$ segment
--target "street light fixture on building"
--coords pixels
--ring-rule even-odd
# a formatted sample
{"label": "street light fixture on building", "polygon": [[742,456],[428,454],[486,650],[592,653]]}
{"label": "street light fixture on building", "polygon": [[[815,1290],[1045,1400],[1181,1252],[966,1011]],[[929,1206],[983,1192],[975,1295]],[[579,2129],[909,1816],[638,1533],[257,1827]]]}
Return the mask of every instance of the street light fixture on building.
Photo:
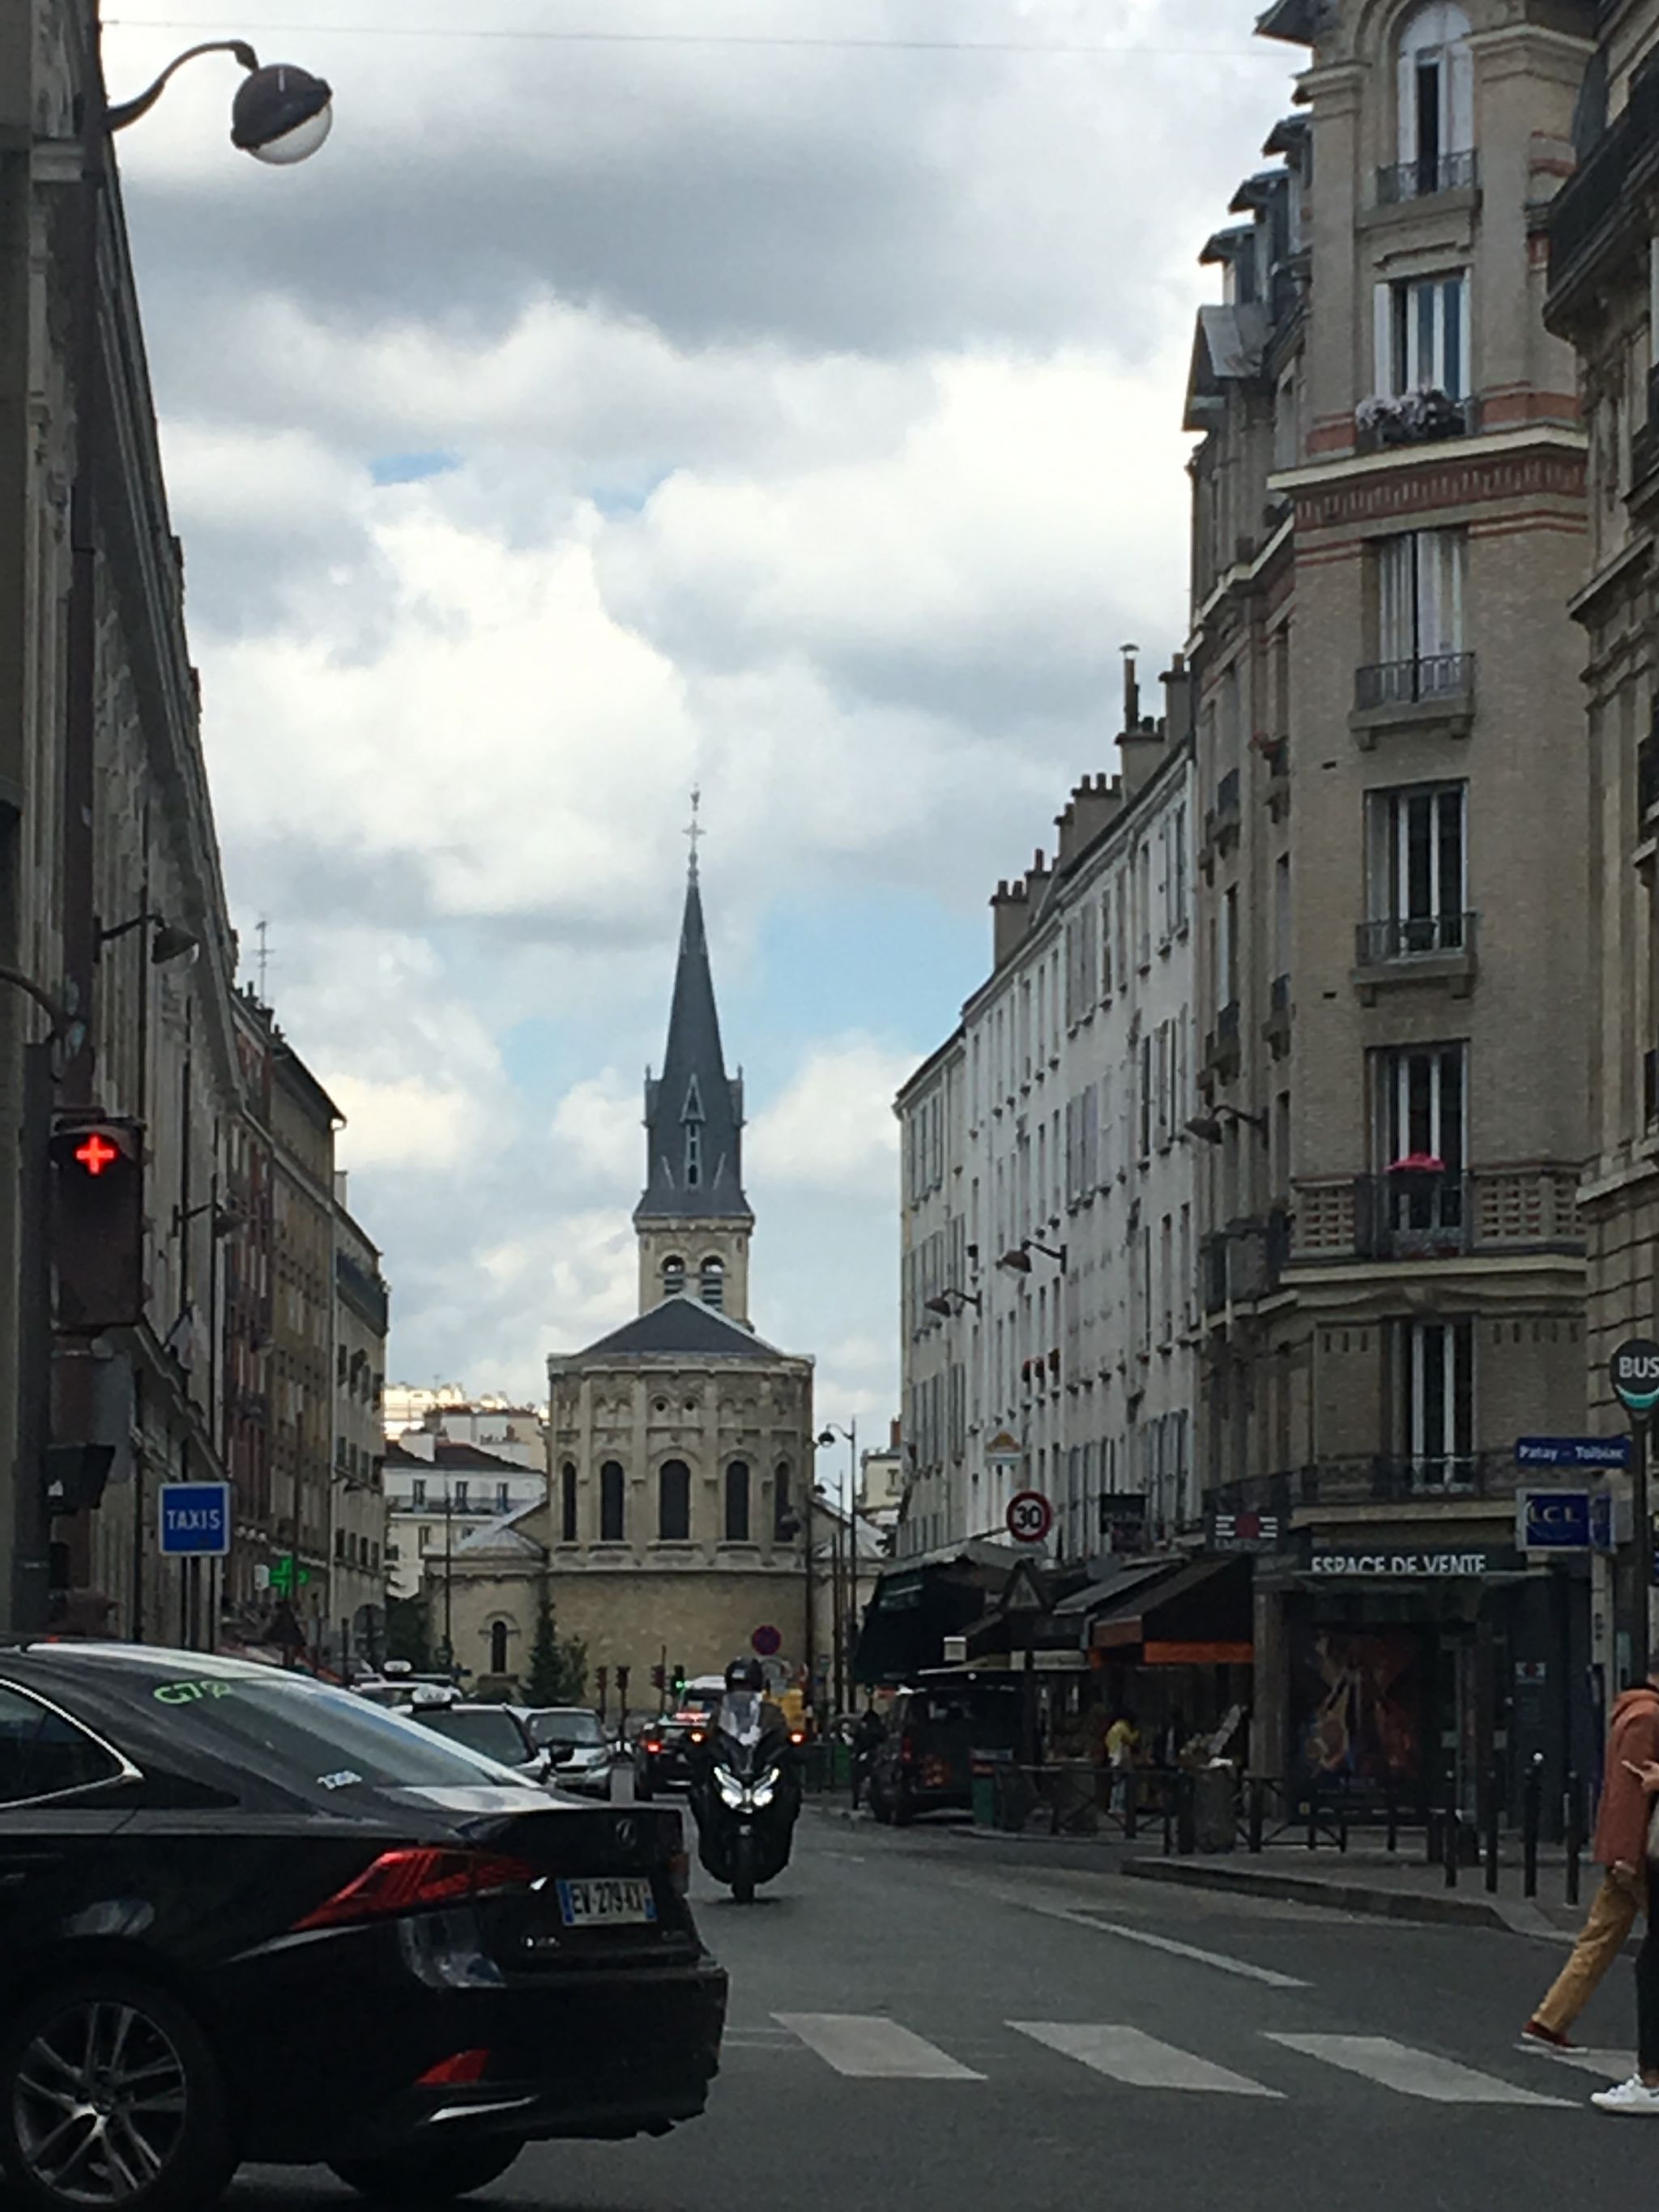
{"label": "street light fixture on building", "polygon": [[1212,1113],[1199,1113],[1189,1117],[1184,1125],[1188,1133],[1207,1144],[1218,1144],[1225,1127],[1243,1124],[1253,1127],[1265,1138],[1267,1133],[1267,1121],[1266,1115],[1251,1113],[1224,1103]]}
{"label": "street light fixture on building", "polygon": [[1038,1239],[1028,1237],[1000,1256],[996,1263],[999,1267],[1027,1275],[1031,1272],[1030,1253],[1035,1251],[1056,1262],[1063,1271],[1066,1259],[1066,1248],[1064,1243],[1054,1248]]}
{"label": "street light fixture on building", "polygon": [[176,57],[146,90],[132,100],[108,106],[104,118],[111,133],[124,129],[149,112],[175,73],[189,61],[206,53],[229,52],[248,73],[233,103],[231,139],[235,147],[272,166],[293,166],[318,151],[328,137],[332,125],[331,89],[324,79],[289,64],[260,65],[254,48],[243,40],[201,42]]}
{"label": "street light fixture on building", "polygon": [[97,930],[97,942],[100,947],[145,926],[153,925],[156,932],[149,950],[152,964],[163,965],[193,955],[199,951],[200,940],[195,933],[184,927],[169,922],[161,914],[145,910],[118,925]]}
{"label": "street light fixture on building", "polygon": [[[952,1317],[966,1305],[971,1305],[977,1313],[982,1308],[982,1299],[980,1293],[969,1291],[955,1286],[949,1287],[924,1301],[925,1310],[945,1317]],[[959,1302],[953,1306],[951,1300]]]}

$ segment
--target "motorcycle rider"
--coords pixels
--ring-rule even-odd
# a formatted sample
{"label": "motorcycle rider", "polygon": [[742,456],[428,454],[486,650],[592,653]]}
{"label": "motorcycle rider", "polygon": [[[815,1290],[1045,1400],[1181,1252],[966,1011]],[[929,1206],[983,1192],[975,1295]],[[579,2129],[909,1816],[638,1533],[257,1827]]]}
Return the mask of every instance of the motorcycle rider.
{"label": "motorcycle rider", "polygon": [[[730,1881],[740,1903],[752,1899],[757,1882],[769,1880],[789,1861],[791,1836],[801,1803],[801,1783],[787,1717],[765,1693],[765,1674],[757,1659],[740,1656],[726,1668],[721,1706],[702,1742],[693,1747],[690,1803],[699,1832],[699,1855],[706,1869],[719,1881]],[[723,1793],[734,1759],[739,1774],[769,1774],[765,1796],[752,1807]]]}

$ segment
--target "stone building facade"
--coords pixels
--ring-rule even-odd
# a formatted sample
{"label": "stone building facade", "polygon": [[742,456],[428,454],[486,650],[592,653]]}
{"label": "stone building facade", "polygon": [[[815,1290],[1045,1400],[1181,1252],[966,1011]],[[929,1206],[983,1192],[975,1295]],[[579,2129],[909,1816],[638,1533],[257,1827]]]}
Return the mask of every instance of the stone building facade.
{"label": "stone building facade", "polygon": [[390,1299],[377,1249],[349,1209],[347,1175],[337,1170],[334,1177],[333,1329],[334,1457],[331,1479],[329,1582],[329,1646],[342,1672],[360,1662],[372,1668],[384,1656],[387,1576],[387,1507],[384,1485],[382,1415]]}
{"label": "stone building facade", "polygon": [[[1542,206],[1570,167],[1589,10],[1548,0],[1278,1],[1259,27],[1307,50],[1297,113],[1267,140],[1276,165],[1245,180],[1206,258],[1223,270],[1223,301],[1200,313],[1188,406],[1194,453],[1193,665],[1197,685],[1200,1087],[1219,1133],[1200,1173],[1206,1348],[1200,1450],[1216,1503],[1268,1511],[1284,1549],[1256,1563],[1255,1755],[1261,1771],[1318,1780],[1325,1750],[1312,1724],[1335,1669],[1375,1668],[1405,1734],[1362,1753],[1400,1791],[1450,1792],[1473,1812],[1501,1743],[1561,1756],[1564,1697],[1589,1658],[1585,1592],[1514,1553],[1515,1439],[1583,1429],[1584,1243],[1576,1190],[1585,1146],[1586,815],[1576,638],[1565,611],[1585,562],[1584,439],[1569,349],[1545,327]],[[1552,1686],[1523,1711],[1512,1693],[1519,1662],[1538,1659]],[[1462,1560],[1438,1582],[1378,1561]]]}
{"label": "stone building facade", "polygon": [[799,1680],[823,1646],[808,1616],[807,1537],[813,1456],[812,1363],[767,1343],[750,1322],[749,1256],[754,1219],[742,1183],[743,1087],[725,1066],[695,863],[687,890],[664,1066],[646,1085],[647,1183],[634,1219],[641,1252],[639,1316],[580,1351],[550,1357],[545,1501],[469,1540],[450,1569],[448,1599],[458,1661],[491,1679],[520,1679],[544,1589],[553,1600],[559,1634],[585,1643],[591,1672],[626,1670],[632,1709],[653,1704],[653,1669],[712,1672],[775,1631],[777,1666]]}
{"label": "stone building facade", "polygon": [[896,1550],[910,1558],[1001,1533],[1012,1495],[1036,1489],[1054,1509],[1056,1556],[1080,1562],[1122,1541],[1162,1543],[1196,1522],[1200,1503],[1191,1445],[1195,1365],[1192,981],[1194,833],[1186,674],[1171,670],[1165,718],[1143,717],[1131,660],[1118,775],[1085,776],[1059,818],[1057,850],[994,895],[994,966],[963,1007],[960,1026],[898,1093],[902,1131],[902,1319],[906,1494]]}

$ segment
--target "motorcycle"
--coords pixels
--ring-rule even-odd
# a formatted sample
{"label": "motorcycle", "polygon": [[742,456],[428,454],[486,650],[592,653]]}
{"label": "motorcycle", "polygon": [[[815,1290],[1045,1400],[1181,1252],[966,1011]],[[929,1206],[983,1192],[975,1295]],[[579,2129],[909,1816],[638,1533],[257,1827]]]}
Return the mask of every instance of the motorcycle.
{"label": "motorcycle", "polygon": [[693,1753],[697,1761],[690,1802],[698,1828],[700,1862],[714,1880],[730,1886],[735,1902],[750,1904],[758,1886],[775,1878],[788,1864],[800,1798],[793,1741],[774,1708],[769,1717],[759,1693],[727,1691],[710,1733]]}

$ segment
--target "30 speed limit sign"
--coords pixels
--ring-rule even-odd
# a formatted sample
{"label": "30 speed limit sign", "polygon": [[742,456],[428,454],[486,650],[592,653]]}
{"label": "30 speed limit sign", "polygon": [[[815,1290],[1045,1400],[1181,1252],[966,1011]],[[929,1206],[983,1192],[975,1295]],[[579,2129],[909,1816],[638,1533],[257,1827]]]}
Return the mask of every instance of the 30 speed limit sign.
{"label": "30 speed limit sign", "polygon": [[1006,1524],[1009,1532],[1018,1541],[1037,1544],[1047,1537],[1053,1525],[1053,1509],[1048,1499],[1039,1492],[1027,1491],[1016,1494],[1010,1502],[1006,1511]]}

